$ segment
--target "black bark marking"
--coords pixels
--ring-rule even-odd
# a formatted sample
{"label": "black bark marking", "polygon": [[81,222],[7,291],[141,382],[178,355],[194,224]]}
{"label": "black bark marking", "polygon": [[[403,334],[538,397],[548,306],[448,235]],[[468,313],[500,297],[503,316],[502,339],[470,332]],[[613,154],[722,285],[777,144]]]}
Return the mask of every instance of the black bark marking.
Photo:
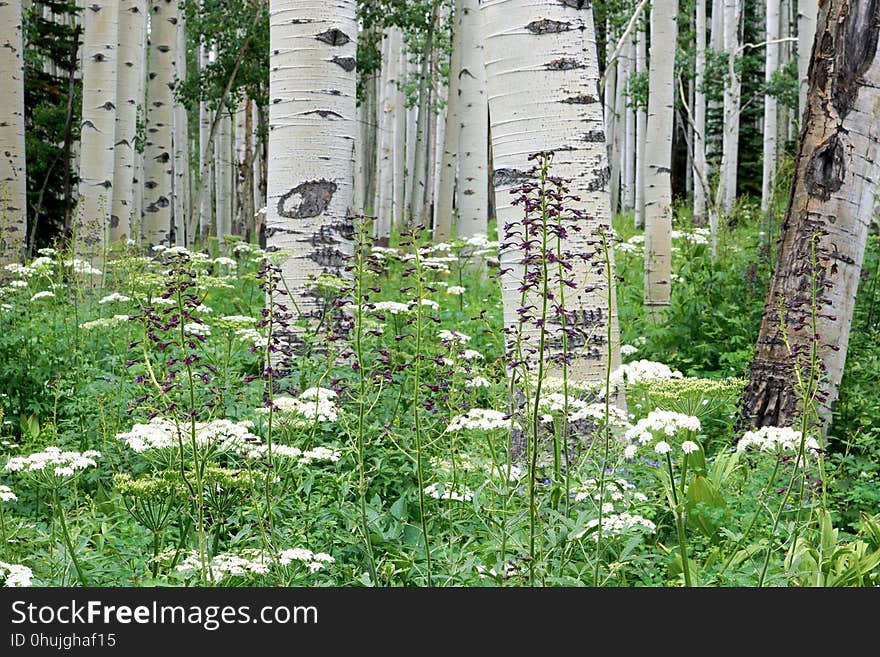
{"label": "black bark marking", "polygon": [[832,92],[832,103],[842,120],[853,107],[863,82],[862,77],[869,68],[875,57],[880,36],[880,0],[850,0],[847,6],[844,20],[838,23],[834,54],[835,58],[834,67],[835,74]]}
{"label": "black bark marking", "polygon": [[808,193],[825,201],[829,200],[831,196],[841,188],[845,180],[846,168],[844,148],[838,134],[834,134],[814,151],[807,166],[806,173],[806,181]]}
{"label": "black bark marking", "polygon": [[317,34],[315,38],[318,40],[333,46],[342,46],[347,44],[350,40],[349,36],[337,28],[333,28],[322,33]]}
{"label": "black bark marking", "polygon": [[605,135],[603,130],[593,130],[584,134],[581,139],[582,141],[595,143],[596,142],[605,142]]}
{"label": "black bark marking", "polygon": [[591,3],[587,0],[557,0],[562,4],[568,7],[580,10],[583,9],[589,9],[592,7]]}
{"label": "black bark marking", "polygon": [[162,53],[166,53],[170,52],[171,48],[170,46],[166,45],[157,45],[157,50]]}
{"label": "black bark marking", "polygon": [[116,228],[120,225],[120,220],[118,216],[111,214],[109,224],[111,228]]}
{"label": "black bark marking", "polygon": [[606,189],[611,177],[610,167],[606,166],[596,173],[598,174],[587,184],[587,191],[603,191]]}
{"label": "black bark marking", "polygon": [[591,104],[599,102],[598,97],[587,94],[577,94],[577,95],[568,97],[559,102],[566,104],[583,104],[581,105]]}
{"label": "black bark marking", "polygon": [[555,21],[548,19],[540,19],[526,25],[526,29],[534,34],[538,34],[557,33],[567,31],[571,29],[571,23],[567,22]]}
{"label": "black bark marking", "polygon": [[493,184],[496,188],[516,185],[533,178],[527,172],[519,170],[507,168],[500,168],[493,171]]}
{"label": "black bark marking", "polygon": [[117,109],[116,108],[115,106],[112,102],[108,101],[99,107],[103,109],[108,111]]}
{"label": "black bark marking", "polygon": [[107,58],[101,53],[96,53],[93,57],[93,61],[98,62],[102,62],[106,61]]}
{"label": "black bark marking", "polygon": [[346,72],[350,72],[356,69],[356,59],[352,57],[342,57],[334,56],[331,61],[343,68]]}
{"label": "black bark marking", "polygon": [[308,115],[315,114],[319,115],[321,118],[325,119],[329,117],[336,118],[343,118],[343,116],[336,112],[328,110],[312,110],[314,111],[305,112],[304,115]]}
{"label": "black bark marking", "polygon": [[565,57],[561,57],[550,62],[545,65],[546,70],[570,70],[584,67],[583,65],[578,63],[576,59]]}
{"label": "black bark marking", "polygon": [[98,186],[103,187],[106,189],[111,189],[112,187],[112,181],[108,180],[106,180],[103,182],[98,184]]}
{"label": "black bark marking", "polygon": [[[278,202],[277,209],[279,215],[288,218],[306,218],[317,217],[324,213],[337,190],[337,183],[322,179],[315,181],[307,181],[295,187],[281,197]],[[292,198],[292,204],[288,204]]]}

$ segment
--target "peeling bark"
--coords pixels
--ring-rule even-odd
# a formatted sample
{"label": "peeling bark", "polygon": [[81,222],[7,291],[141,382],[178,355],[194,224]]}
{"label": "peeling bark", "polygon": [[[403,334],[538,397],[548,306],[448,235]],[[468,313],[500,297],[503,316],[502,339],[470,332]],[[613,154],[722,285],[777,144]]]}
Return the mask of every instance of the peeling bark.
{"label": "peeling bark", "polygon": [[[786,341],[796,350],[809,351],[814,344],[811,323],[814,269],[811,260],[811,245],[815,239],[818,262],[816,269],[818,308],[816,331],[819,342],[818,352],[824,371],[824,394],[819,407],[821,421],[827,422],[835,404],[845,362],[852,316],[880,169],[878,153],[880,102],[880,58],[877,53],[880,11],[877,0],[825,0],[819,9],[816,45],[813,51],[801,140],[789,202],[778,249],[777,262],[765,308],[744,403],[750,422],[758,426],[788,424],[801,409],[795,385],[794,362],[804,363],[790,354]],[[780,311],[785,319],[784,330],[780,320]]]}

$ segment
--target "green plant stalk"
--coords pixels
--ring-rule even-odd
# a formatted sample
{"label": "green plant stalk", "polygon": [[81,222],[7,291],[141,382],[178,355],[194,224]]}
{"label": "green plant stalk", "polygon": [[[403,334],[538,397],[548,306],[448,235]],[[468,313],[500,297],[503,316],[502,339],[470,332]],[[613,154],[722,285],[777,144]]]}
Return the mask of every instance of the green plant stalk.
{"label": "green plant stalk", "polygon": [[8,536],[6,528],[5,519],[5,512],[2,505],[4,503],[0,500],[0,540],[2,540],[2,553],[5,554],[8,546]]}
{"label": "green plant stalk", "polygon": [[369,569],[373,585],[378,585],[372,542],[368,524],[366,498],[366,429],[366,404],[367,384],[363,354],[363,302],[364,294],[363,289],[365,272],[364,267],[364,248],[365,228],[361,227],[359,243],[357,247],[357,292],[355,346],[355,357],[358,365],[359,383],[359,396],[357,430],[358,473],[358,488],[361,529],[366,549]]}
{"label": "green plant stalk", "polygon": [[88,582],[84,575],[78,560],[76,556],[76,552],[72,544],[67,525],[64,512],[60,502],[60,497],[58,487],[53,487],[53,501],[56,513],[62,530],[62,534],[65,544],[69,553],[80,583],[85,587],[89,586]]}
{"label": "green plant stalk", "polygon": [[667,452],[666,457],[669,480],[669,484],[672,495],[673,509],[675,515],[677,532],[681,558],[682,560],[682,570],[686,587],[692,586],[689,568],[685,529],[685,522],[683,511],[675,485],[671,456]]}
{"label": "green plant stalk", "polygon": [[[599,232],[601,238],[606,272],[607,297],[609,312],[609,319],[606,330],[606,354],[604,415],[602,467],[600,467],[599,484],[599,501],[597,535],[594,574],[594,585],[598,587],[600,580],[601,549],[603,528],[603,512],[606,466],[609,456],[611,438],[610,419],[610,406],[611,390],[610,386],[612,353],[612,343],[613,333],[610,318],[610,310],[612,306],[612,289],[613,277],[610,259],[610,251],[604,227],[600,227]],[[592,440],[589,451],[592,452]]]}
{"label": "green plant stalk", "polygon": [[432,571],[431,552],[426,521],[422,443],[422,433],[419,408],[420,400],[420,375],[422,336],[422,318],[423,274],[418,245],[413,235],[416,270],[416,287],[417,291],[416,308],[416,334],[415,359],[413,381],[413,409],[416,444],[418,494],[420,513],[420,521],[425,549],[428,588],[432,586]]}
{"label": "green plant stalk", "polygon": [[720,577],[727,569],[753,528],[763,509],[760,501],[767,497],[775,481],[781,462],[781,457],[777,456],[771,475],[760,496],[758,505],[745,530],[734,546],[729,556],[716,576]]}

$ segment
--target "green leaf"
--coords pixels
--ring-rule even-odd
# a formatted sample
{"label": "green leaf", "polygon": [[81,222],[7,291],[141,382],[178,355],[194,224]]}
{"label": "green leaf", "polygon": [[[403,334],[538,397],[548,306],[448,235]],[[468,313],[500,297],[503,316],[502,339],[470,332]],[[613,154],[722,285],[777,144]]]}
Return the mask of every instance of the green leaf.
{"label": "green leaf", "polygon": [[[711,481],[702,475],[696,474],[688,487],[686,507],[688,520],[692,523],[707,537],[715,541],[721,524],[720,520],[727,508],[723,497]],[[717,511],[717,513],[708,514],[705,509]]]}

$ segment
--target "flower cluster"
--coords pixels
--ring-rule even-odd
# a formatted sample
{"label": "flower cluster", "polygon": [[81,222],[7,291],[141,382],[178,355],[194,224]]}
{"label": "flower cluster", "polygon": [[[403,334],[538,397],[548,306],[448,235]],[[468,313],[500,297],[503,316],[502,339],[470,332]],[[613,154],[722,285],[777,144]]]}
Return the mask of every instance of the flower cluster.
{"label": "flower cluster", "polygon": [[[137,423],[130,431],[116,434],[116,438],[123,441],[135,452],[141,453],[153,450],[176,448],[182,443],[188,446],[191,439],[190,433],[191,427],[189,423],[178,424],[171,420],[156,416],[147,424]],[[225,419],[219,419],[208,422],[195,423],[196,444],[201,447],[211,446],[221,451],[243,451],[260,442],[260,437],[250,432],[253,425],[250,421],[235,422]]]}
{"label": "flower cluster", "polygon": [[34,453],[26,457],[10,457],[4,469],[14,472],[22,471],[30,473],[35,472],[43,472],[50,473],[57,477],[73,477],[77,472],[97,465],[95,459],[101,457],[101,453],[90,449],[82,453],[74,451],[62,451],[58,446],[48,446],[44,451]]}
{"label": "flower cluster", "polygon": [[701,425],[700,420],[695,417],[671,411],[658,410],[649,413],[647,417],[640,420],[626,432],[625,437],[628,442],[637,442],[642,445],[646,445],[655,439],[655,432],[663,434],[668,437],[672,437],[681,431],[699,432]]}
{"label": "flower cluster", "polygon": [[[293,548],[280,551],[275,558],[264,552],[257,550],[247,550],[242,553],[244,556],[226,553],[216,555],[207,565],[212,581],[218,581],[231,576],[256,575],[267,575],[274,559],[283,567],[295,562],[303,562],[312,573],[324,568],[325,564],[332,563],[336,560],[327,553],[315,553],[310,550],[302,548]],[[192,552],[175,568],[179,572],[186,573],[201,571],[201,561],[197,552]]]}
{"label": "flower cluster", "polygon": [[[276,456],[292,459],[299,465],[309,465],[317,461],[322,461],[339,462],[342,453],[338,450],[321,446],[308,450],[304,451],[296,447],[284,445],[273,445],[271,449],[271,453]],[[251,446],[244,454],[250,458],[264,458],[268,455],[269,451],[268,445],[262,444]]]}
{"label": "flower cluster", "polygon": [[436,499],[444,499],[465,502],[473,500],[473,493],[465,487],[461,493],[455,490],[451,487],[443,484],[433,483],[424,489],[425,494]]}
{"label": "flower cluster", "polygon": [[14,501],[18,499],[16,495],[9,486],[4,485],[0,485],[0,502]]}
{"label": "flower cluster", "polygon": [[[338,418],[339,409],[336,403],[337,393],[329,388],[313,387],[304,391],[296,398],[285,396],[275,397],[272,401],[276,413],[280,414],[282,423],[298,426],[307,426],[315,422],[335,422]],[[255,410],[260,413],[268,413],[269,408],[264,407]]]}
{"label": "flower cluster", "polygon": [[[651,533],[656,532],[656,524],[640,515],[625,512],[617,514],[610,514],[602,517],[602,533],[608,535],[618,535],[635,531],[644,531]],[[584,529],[574,534],[572,538],[577,539],[581,538],[588,532],[599,526],[599,518],[593,518],[587,522]],[[593,535],[598,540],[598,531]]]}
{"label": "flower cluster", "polygon": [[[764,452],[799,452],[803,433],[788,427],[765,426],[755,430],[745,432],[743,436],[737,445],[737,451],[743,451],[752,447]],[[804,444],[806,450],[819,451],[820,447],[815,438],[807,437]]]}
{"label": "flower cluster", "polygon": [[512,421],[510,417],[498,411],[487,409],[475,408],[462,415],[455,416],[447,428],[445,432],[452,432],[464,430],[476,430],[487,431],[497,429],[506,429],[510,427]]}
{"label": "flower cluster", "polygon": [[[539,411],[542,415],[542,422],[551,422],[556,415],[567,413],[568,422],[576,422],[584,420],[589,420],[599,423],[605,423],[606,409],[604,403],[589,403],[579,399],[568,397],[563,393],[555,392],[542,396],[539,402]],[[625,412],[612,404],[608,410],[608,421],[611,426],[629,426],[628,419]]]}
{"label": "flower cluster", "polygon": [[17,564],[13,564],[0,561],[0,579],[5,587],[31,587],[33,574],[31,568]]}
{"label": "flower cluster", "polygon": [[618,384],[622,382],[630,385],[644,381],[662,379],[682,378],[682,373],[678,371],[674,371],[665,364],[643,359],[624,364],[611,373],[611,381],[612,385]]}

